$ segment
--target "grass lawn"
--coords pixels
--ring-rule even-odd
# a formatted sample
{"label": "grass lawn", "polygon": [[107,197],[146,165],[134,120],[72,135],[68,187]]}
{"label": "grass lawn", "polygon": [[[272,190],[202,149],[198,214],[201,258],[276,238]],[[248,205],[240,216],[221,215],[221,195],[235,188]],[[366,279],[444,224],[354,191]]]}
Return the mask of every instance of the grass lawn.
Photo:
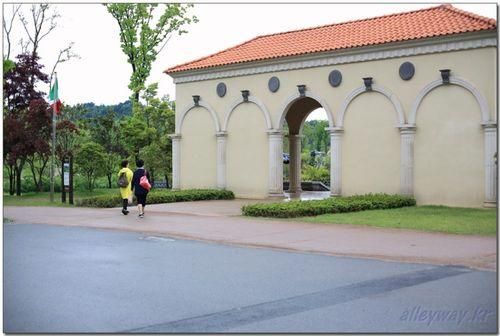
{"label": "grass lawn", "polygon": [[373,210],[357,212],[336,214],[327,214],[314,217],[305,217],[294,219],[303,222],[323,223],[330,224],[351,224],[372,226],[379,227],[413,229],[416,230],[441,232],[448,233],[478,235],[496,235],[496,209],[455,208],[442,206],[418,206],[384,210]]}
{"label": "grass lawn", "polygon": [[[69,204],[69,193],[66,194],[66,203],[61,203],[61,193],[54,193],[54,201],[52,204],[50,201],[50,192],[40,192],[42,193],[28,192],[30,193],[25,193],[20,196],[12,196],[7,194],[3,194],[3,202],[4,206],[58,206],[67,207],[74,206]],[[120,193],[116,187],[111,189],[96,189],[92,192],[86,191],[74,191],[74,203],[78,199],[86,197],[104,195],[110,194],[114,194],[118,195]]]}

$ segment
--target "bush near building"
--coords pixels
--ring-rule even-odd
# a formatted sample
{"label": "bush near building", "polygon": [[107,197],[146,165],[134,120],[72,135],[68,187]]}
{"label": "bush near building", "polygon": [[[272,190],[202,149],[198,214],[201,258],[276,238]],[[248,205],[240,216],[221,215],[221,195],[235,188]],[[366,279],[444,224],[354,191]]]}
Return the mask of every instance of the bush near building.
{"label": "bush near building", "polygon": [[243,214],[247,216],[262,217],[289,218],[297,217],[314,216],[331,213],[341,213],[368,210],[397,208],[416,205],[416,200],[412,197],[398,195],[376,194],[369,194],[365,195],[360,195],[345,197],[338,197],[321,200],[299,201],[295,201],[275,203],[261,203],[243,206],[242,209]]}
{"label": "bush near building", "polygon": [[[191,190],[173,191],[167,190],[157,191],[153,191],[148,195],[147,202],[149,204],[171,203],[176,202],[211,200],[234,199],[234,195],[232,191],[222,190],[198,189]],[[78,200],[76,205],[82,207],[88,207],[107,208],[118,207],[122,205],[122,198],[118,195],[109,195],[90,197]]]}

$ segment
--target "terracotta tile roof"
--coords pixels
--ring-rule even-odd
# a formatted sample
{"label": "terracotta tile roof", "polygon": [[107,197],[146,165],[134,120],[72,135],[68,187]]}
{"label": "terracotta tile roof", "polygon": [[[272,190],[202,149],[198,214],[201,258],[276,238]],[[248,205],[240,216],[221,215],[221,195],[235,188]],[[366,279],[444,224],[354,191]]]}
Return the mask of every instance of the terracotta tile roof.
{"label": "terracotta tile roof", "polygon": [[226,65],[256,61],[321,52],[375,45],[392,42],[399,42],[454,34],[487,30],[496,30],[496,20],[484,17],[458,9],[448,4],[430,8],[335,24],[268,35],[260,36],[238,45],[205,57],[167,69],[164,73],[174,73],[183,71],[215,67]]}

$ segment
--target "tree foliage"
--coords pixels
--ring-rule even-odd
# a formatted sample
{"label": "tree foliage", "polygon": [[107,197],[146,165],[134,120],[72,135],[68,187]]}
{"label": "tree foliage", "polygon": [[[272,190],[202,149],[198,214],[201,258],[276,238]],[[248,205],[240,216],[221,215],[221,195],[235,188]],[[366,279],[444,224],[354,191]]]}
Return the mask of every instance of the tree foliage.
{"label": "tree foliage", "polygon": [[21,54],[16,57],[17,61],[15,67],[4,75],[5,84],[3,88],[5,112],[10,113],[18,113],[27,108],[31,101],[45,97],[45,93],[37,89],[36,84],[39,83],[48,83],[48,76],[41,70],[45,67],[39,63],[39,57],[28,54]]}
{"label": "tree foliage", "polygon": [[172,148],[170,139],[168,138],[168,134],[173,133],[175,129],[175,122],[174,103],[170,101],[168,97],[157,98],[158,85],[155,82],[147,87],[142,97],[145,102],[137,112],[144,118],[148,127],[154,130],[150,135],[150,141],[148,145],[142,149],[142,157],[148,165],[153,182],[157,176],[163,176],[168,186],[168,172],[171,172],[171,156]]}
{"label": "tree foliage", "polygon": [[[129,88],[133,93],[134,100],[138,101],[140,92],[145,89],[145,82],[150,75],[151,67],[157,56],[165,46],[172,34],[176,32],[180,34],[186,33],[183,27],[193,22],[197,22],[197,17],[188,15],[188,9],[193,5],[189,5],[170,3],[165,4],[137,3],[112,3],[110,4],[105,4],[109,13],[114,17],[119,26],[120,34],[121,49],[125,53],[132,68],[132,74],[130,78]],[[156,8],[160,10],[161,14],[157,20],[155,20],[158,16]]]}
{"label": "tree foliage", "polygon": [[26,160],[30,167],[32,173],[33,181],[39,192],[43,190],[42,178],[50,158],[50,151],[51,147],[48,140],[51,134],[51,118],[52,112],[47,102],[43,99],[38,99],[30,102],[30,105],[27,111],[26,118],[26,139],[25,139],[27,147]]}
{"label": "tree foliage", "polygon": [[108,180],[108,188],[112,188],[112,178],[115,174],[121,157],[126,157],[125,147],[121,140],[121,135],[119,123],[116,119],[116,113],[110,108],[106,114],[92,119],[90,123],[90,130],[91,138],[96,142],[102,145],[106,153],[103,168]]}
{"label": "tree foliage", "polygon": [[325,153],[329,151],[330,141],[329,133],[325,130],[328,126],[328,120],[311,120],[305,122],[302,133],[304,137],[302,143],[302,150],[305,151],[310,152],[314,150],[319,151]]}
{"label": "tree foliage", "polygon": [[90,141],[82,144],[78,150],[75,156],[75,162],[77,165],[77,170],[86,178],[88,190],[92,191],[95,185],[95,181],[97,177],[102,175],[103,171],[104,162],[106,158],[106,154],[104,148],[100,144]]}
{"label": "tree foliage", "polygon": [[56,142],[56,154],[59,160],[61,161],[66,157],[72,156],[76,150],[78,141],[78,137],[80,133],[78,128],[72,121],[63,119],[57,122],[56,129],[56,135],[57,133]]}
{"label": "tree foliage", "polygon": [[102,105],[104,104],[97,105],[91,102],[87,103],[79,104],[77,106],[82,109],[82,113],[80,113],[80,118],[87,118],[87,119],[99,117],[107,114],[110,109],[115,113],[115,118],[119,119],[123,117],[132,115],[132,101],[128,100],[114,105]]}
{"label": "tree foliage", "polygon": [[[15,64],[12,60],[8,59],[3,59],[3,74],[4,76],[9,72],[15,68]],[[4,81],[5,83],[5,80]]]}
{"label": "tree foliage", "polygon": [[46,74],[42,72],[43,66],[38,63],[38,57],[27,54],[17,56],[18,61],[15,67],[4,75],[4,84],[3,88],[4,100],[4,160],[7,164],[10,184],[9,191],[12,195],[14,191],[14,178],[16,195],[21,195],[21,175],[25,164],[28,159],[37,155],[44,157],[47,146],[46,142],[47,121],[46,110],[47,106],[43,99],[44,93],[37,89],[36,83],[46,83],[48,79]]}

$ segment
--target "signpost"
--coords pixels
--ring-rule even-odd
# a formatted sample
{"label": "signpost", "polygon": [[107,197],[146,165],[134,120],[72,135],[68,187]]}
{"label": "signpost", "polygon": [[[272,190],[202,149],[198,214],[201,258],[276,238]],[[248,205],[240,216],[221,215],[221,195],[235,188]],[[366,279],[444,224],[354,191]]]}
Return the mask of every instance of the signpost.
{"label": "signpost", "polygon": [[62,182],[61,199],[63,203],[66,203],[66,193],[69,193],[69,204],[73,204],[73,163],[72,156],[63,158],[62,167]]}

